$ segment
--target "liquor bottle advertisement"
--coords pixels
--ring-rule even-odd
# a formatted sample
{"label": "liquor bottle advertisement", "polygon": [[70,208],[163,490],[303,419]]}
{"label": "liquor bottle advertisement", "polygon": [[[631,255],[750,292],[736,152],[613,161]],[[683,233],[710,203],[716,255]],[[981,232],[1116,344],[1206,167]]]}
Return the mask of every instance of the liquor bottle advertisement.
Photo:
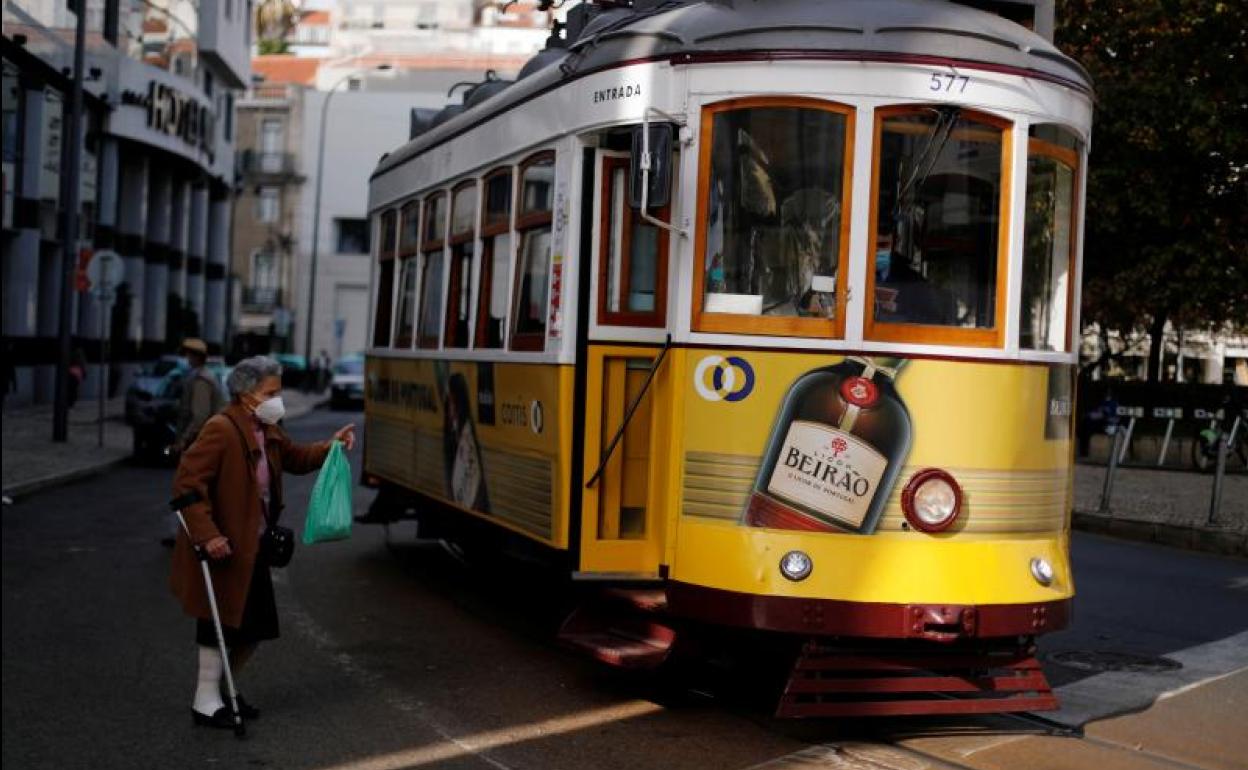
{"label": "liquor bottle advertisement", "polygon": [[806,372],[792,384],[777,413],[752,492],[742,512],[742,522],[750,526],[817,531],[843,531],[870,534],[876,527],[891,488],[908,453],[912,431],[910,414],[895,387],[895,379],[907,361],[903,359],[849,358]]}
{"label": "liquor bottle advertisement", "polygon": [[[907,530],[900,506],[901,490],[916,472],[933,466],[953,473],[963,487],[967,506],[980,512],[979,526],[991,529],[1017,526],[1048,527],[1064,520],[1071,433],[1060,422],[1070,420],[1068,411],[1053,415],[1049,403],[1063,400],[1052,383],[1069,379],[1068,367],[1017,362],[983,362],[861,354],[856,355],[703,349],[690,352],[685,365],[687,380],[680,502],[682,515],[754,528],[866,535]],[[1010,470],[1002,468],[1002,458],[1010,458]]]}

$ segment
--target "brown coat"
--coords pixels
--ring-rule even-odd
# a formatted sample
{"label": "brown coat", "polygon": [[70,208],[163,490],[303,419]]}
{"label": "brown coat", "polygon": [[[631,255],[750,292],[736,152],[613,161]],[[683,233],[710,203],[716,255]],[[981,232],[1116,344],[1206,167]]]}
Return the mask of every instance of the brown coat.
{"label": "brown coat", "polygon": [[[232,404],[206,422],[194,443],[183,453],[174,482],[175,497],[196,490],[204,499],[182,511],[195,543],[203,543],[221,534],[228,538],[233,554],[222,561],[209,561],[222,624],[232,627],[239,627],[257,554],[263,513],[255,468],[259,453],[254,434],[255,419],[239,404]],[[282,508],[282,473],[307,474],[320,468],[330,448],[330,440],[307,445],[296,444],[278,426],[264,426],[265,442],[271,482],[270,500],[271,518],[279,518]],[[188,615],[207,620],[211,615],[200,566],[186,534],[179,529],[173,555],[170,585]]]}

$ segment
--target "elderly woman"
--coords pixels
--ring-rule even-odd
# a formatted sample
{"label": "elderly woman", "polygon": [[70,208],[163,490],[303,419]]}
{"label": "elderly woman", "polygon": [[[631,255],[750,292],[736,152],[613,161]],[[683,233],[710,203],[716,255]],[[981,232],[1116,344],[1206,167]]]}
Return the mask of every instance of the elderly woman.
{"label": "elderly woman", "polygon": [[[285,412],[281,396],[280,364],[260,355],[240,361],[227,380],[232,403],[206,422],[195,441],[182,455],[174,483],[175,497],[197,491],[201,501],[183,510],[190,536],[180,531],[175,546],[170,584],[186,613],[197,619],[198,679],[192,710],[195,725],[232,728],[230,713],[220,693],[223,667],[201,572],[191,542],[204,548],[210,558],[213,585],[235,678],[262,640],[278,638],[278,620],[269,567],[260,551],[260,534],[282,514],[282,473],[307,474],[320,468],[331,446],[331,440],[306,445],[293,442],[277,424]],[[350,450],[354,444],[354,425],[346,425],[332,436]],[[239,704],[245,718],[255,718],[259,712],[240,698]]]}

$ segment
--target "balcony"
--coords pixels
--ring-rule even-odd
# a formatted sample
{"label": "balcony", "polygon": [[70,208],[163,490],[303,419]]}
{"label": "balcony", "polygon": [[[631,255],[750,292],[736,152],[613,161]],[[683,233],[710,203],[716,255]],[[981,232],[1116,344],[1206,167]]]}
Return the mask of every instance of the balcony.
{"label": "balcony", "polygon": [[273,288],[244,287],[242,302],[244,312],[259,313],[268,313],[282,305],[282,294],[279,289]]}
{"label": "balcony", "polygon": [[240,173],[248,176],[282,178],[294,178],[297,174],[294,154],[287,152],[265,152],[252,149],[244,149],[238,155],[238,164]]}

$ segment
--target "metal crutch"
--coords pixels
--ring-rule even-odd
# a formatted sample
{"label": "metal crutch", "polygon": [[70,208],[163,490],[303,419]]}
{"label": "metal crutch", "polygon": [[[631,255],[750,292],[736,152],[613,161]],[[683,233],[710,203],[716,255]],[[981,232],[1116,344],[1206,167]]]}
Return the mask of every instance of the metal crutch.
{"label": "metal crutch", "polygon": [[229,697],[235,737],[242,739],[245,735],[245,727],[237,700],[237,695],[230,665],[228,651],[226,646],[208,563],[208,554],[202,546],[195,544],[183,515],[182,509],[202,500],[202,496],[197,492],[193,491],[172,500],[169,504],[193,548],[200,563],[219,649],[222,658]]}

